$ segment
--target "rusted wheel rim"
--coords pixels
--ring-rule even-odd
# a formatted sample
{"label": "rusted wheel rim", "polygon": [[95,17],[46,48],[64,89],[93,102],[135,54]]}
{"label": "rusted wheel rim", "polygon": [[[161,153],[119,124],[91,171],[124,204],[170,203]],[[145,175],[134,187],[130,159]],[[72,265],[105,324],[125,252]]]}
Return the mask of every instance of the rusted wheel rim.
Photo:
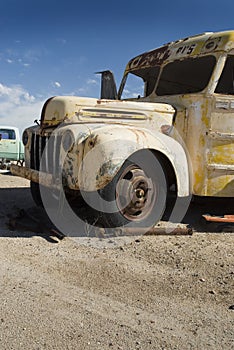
{"label": "rusted wheel rim", "polygon": [[132,164],[127,167],[121,175],[116,186],[116,200],[117,206],[119,210],[124,217],[130,221],[139,221],[145,219],[151,212],[155,204],[156,198],[156,187],[151,178],[148,178],[143,170],[136,165]]}

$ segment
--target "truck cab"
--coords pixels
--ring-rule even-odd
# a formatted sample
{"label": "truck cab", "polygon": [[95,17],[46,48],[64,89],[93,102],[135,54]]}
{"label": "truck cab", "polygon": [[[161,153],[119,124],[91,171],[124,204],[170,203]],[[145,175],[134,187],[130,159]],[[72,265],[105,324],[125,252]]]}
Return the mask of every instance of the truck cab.
{"label": "truck cab", "polygon": [[19,162],[24,160],[24,148],[20,135],[18,128],[10,126],[0,126],[0,170],[4,171],[8,171],[10,170],[10,166],[13,161]]}
{"label": "truck cab", "polygon": [[234,30],[215,33],[205,33],[171,42],[160,47],[132,58],[127,64],[119,89],[116,88],[113,74],[109,71],[102,71],[101,99],[70,96],[57,96],[47,100],[42,110],[40,125],[27,128],[22,136],[25,147],[25,167],[13,166],[12,173],[31,179],[33,197],[39,199],[37,183],[47,188],[82,194],[85,199],[92,198],[90,206],[101,212],[106,224],[114,227],[123,225],[150,226],[160,220],[167,204],[170,191],[174,191],[178,200],[195,196],[234,197],[234,90],[233,86],[234,64]]}

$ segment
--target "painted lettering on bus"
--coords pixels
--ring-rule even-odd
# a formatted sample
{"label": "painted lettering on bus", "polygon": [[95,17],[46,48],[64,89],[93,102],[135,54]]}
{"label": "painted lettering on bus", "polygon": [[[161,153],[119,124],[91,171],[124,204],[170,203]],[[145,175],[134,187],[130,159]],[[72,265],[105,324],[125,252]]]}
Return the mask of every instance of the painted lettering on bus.
{"label": "painted lettering on bus", "polygon": [[193,45],[189,45],[181,46],[177,49],[176,54],[180,54],[187,55],[191,54],[194,50],[196,46],[196,44],[191,44]]}

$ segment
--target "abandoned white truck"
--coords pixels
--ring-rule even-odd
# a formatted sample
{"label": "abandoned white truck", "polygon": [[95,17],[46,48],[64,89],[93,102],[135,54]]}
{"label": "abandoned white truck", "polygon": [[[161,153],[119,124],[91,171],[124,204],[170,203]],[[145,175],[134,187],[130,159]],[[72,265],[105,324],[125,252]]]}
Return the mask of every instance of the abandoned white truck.
{"label": "abandoned white truck", "polygon": [[[152,225],[159,221],[164,212],[169,192],[174,190],[178,198],[185,198],[191,195],[203,196],[234,197],[234,30],[215,33],[206,33],[175,41],[137,56],[128,62],[118,92],[111,71],[102,71],[101,99],[70,96],[59,96],[50,98],[45,104],[42,110],[40,124],[26,129],[23,135],[23,142],[25,146],[25,166],[12,166],[12,173],[31,180],[32,194],[37,203],[41,202],[38,183],[51,189],[63,188],[65,192],[78,195],[97,192],[100,199],[99,209],[107,226],[119,226],[131,223],[136,226]],[[104,206],[102,202],[114,204],[111,211],[108,210],[108,204]],[[134,86],[134,95],[129,96],[129,89]]]}

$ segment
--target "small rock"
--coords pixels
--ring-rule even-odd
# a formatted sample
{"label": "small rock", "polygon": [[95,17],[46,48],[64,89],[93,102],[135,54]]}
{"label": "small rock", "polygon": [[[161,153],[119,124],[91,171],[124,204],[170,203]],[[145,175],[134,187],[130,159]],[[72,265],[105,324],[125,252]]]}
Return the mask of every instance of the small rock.
{"label": "small rock", "polygon": [[234,310],[234,305],[230,305],[232,306],[229,306],[229,310]]}
{"label": "small rock", "polygon": [[209,293],[215,295],[217,293],[213,290],[210,290]]}

